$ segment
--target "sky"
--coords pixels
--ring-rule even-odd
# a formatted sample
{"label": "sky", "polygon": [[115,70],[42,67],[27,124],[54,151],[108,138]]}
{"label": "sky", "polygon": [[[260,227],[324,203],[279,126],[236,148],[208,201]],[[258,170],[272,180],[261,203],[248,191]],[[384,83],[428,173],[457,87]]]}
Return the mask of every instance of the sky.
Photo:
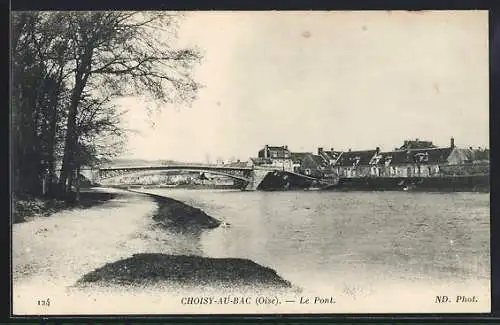
{"label": "sky", "polygon": [[287,145],[293,151],[315,152],[319,146],[339,150],[373,149],[378,146],[388,151],[401,145],[405,139],[429,140],[440,146],[447,146],[453,136],[458,147],[486,147],[489,143],[488,11],[434,12],[373,11],[368,12],[188,12],[179,29],[178,46],[196,46],[204,52],[204,59],[193,71],[195,79],[205,85],[191,107],[165,105],[158,114],[148,117],[144,108],[145,104],[139,98],[123,98],[117,102],[127,110],[123,125],[138,132],[129,135],[127,151],[121,158],[148,159],[171,159],[196,162],[215,162],[217,158],[247,160],[265,145]]}

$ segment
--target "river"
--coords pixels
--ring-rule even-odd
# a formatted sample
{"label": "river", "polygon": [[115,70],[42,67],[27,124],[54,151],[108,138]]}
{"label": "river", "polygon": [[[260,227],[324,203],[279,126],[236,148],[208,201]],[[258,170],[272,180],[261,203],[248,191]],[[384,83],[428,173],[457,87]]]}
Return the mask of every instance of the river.
{"label": "river", "polygon": [[[480,297],[484,311],[489,310],[490,288],[490,223],[489,194],[479,193],[419,193],[397,192],[331,192],[309,191],[269,192],[245,192],[226,190],[147,189],[143,191],[173,198],[202,209],[206,213],[230,225],[205,232],[200,239],[203,254],[212,257],[237,257],[248,258],[262,265],[273,268],[281,276],[311,294],[320,292],[356,298],[373,296],[385,297],[397,304],[403,297],[422,297],[428,302],[433,302],[436,295],[472,294]],[[365,307],[364,312],[378,311]],[[461,311],[466,311],[468,307],[463,305]]]}

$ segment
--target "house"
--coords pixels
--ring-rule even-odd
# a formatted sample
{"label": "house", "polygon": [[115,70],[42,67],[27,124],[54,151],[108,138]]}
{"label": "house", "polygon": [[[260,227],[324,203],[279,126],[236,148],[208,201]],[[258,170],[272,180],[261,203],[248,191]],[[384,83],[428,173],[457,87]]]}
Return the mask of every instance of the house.
{"label": "house", "polygon": [[299,173],[309,176],[319,178],[323,178],[327,169],[328,165],[322,156],[311,154],[313,153],[309,153],[304,156],[299,169]]}
{"label": "house", "polygon": [[374,164],[374,159],[379,153],[380,149],[378,148],[375,150],[367,150],[353,151],[350,149],[346,152],[341,153],[335,163],[333,167],[333,171],[340,177],[366,177],[371,175],[372,171],[372,167]]}
{"label": "house", "polygon": [[381,153],[382,157],[378,162],[379,169],[381,170],[381,176],[392,177],[429,177],[442,175],[442,169],[455,166],[462,166],[470,164],[474,161],[473,152],[468,149],[460,149],[455,146],[454,138],[451,138],[449,147],[439,148],[431,144],[424,147],[410,149],[411,145],[406,146],[407,150],[401,150],[401,148],[391,152],[385,152]]}
{"label": "house", "polygon": [[291,153],[288,149],[288,145],[280,146],[273,146],[265,145],[264,149],[259,150],[258,155],[259,158],[283,159],[288,159],[291,157]]}
{"label": "house", "polygon": [[482,148],[474,149],[470,146],[468,149],[464,149],[456,148],[451,154],[448,160],[449,160],[450,164],[489,164],[489,149],[480,149]]}
{"label": "house", "polygon": [[386,152],[382,153],[383,158],[379,162],[380,176],[391,177],[420,177],[437,176],[440,170],[440,166],[448,163],[448,159],[453,149],[451,148],[430,148],[428,149],[418,149],[403,151]]}
{"label": "house", "polygon": [[258,152],[258,160],[254,161],[254,166],[258,166],[269,167],[277,169],[281,169],[285,171],[293,171],[294,169],[291,153],[287,145],[281,146],[273,146],[265,145],[265,147]]}
{"label": "house", "polygon": [[298,173],[302,173],[303,169],[302,170],[302,165],[307,155],[309,155],[312,153],[304,152],[292,152],[291,155],[293,170],[294,172]]}

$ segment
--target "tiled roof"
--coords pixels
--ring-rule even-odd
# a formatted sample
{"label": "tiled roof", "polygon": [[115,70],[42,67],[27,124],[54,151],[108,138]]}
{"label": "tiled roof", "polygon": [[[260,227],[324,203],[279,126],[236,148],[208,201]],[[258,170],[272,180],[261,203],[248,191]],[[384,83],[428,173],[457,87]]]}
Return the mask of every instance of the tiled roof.
{"label": "tiled roof", "polygon": [[287,150],[289,149],[284,147],[286,146],[268,146],[268,149],[273,150]]}
{"label": "tiled roof", "polygon": [[324,158],[318,155],[311,154],[311,158],[314,162],[315,163],[319,166],[324,165],[327,163]]}
{"label": "tiled roof", "polygon": [[[268,146],[267,148],[269,151],[269,152],[271,156],[274,152],[275,153],[277,154],[275,158],[287,158],[286,155],[286,153],[290,153],[289,148],[288,150],[287,146]],[[260,157],[264,157],[266,148],[264,148],[260,150],[259,149],[258,156]]]}
{"label": "tiled roof", "polygon": [[259,164],[260,162],[260,164],[264,163],[269,164],[267,163],[272,163],[272,160],[268,158],[269,159],[258,157],[251,157],[250,160],[255,164]]}
{"label": "tiled roof", "polygon": [[307,155],[311,154],[312,153],[302,152],[291,152],[291,159],[295,162],[301,161],[304,160]]}
{"label": "tiled roof", "polygon": [[446,163],[448,158],[452,152],[453,148],[438,148],[432,149],[423,149],[402,151],[382,152],[381,154],[383,158],[379,162],[379,164],[389,164],[393,165],[404,164],[412,164],[417,162],[428,163]]}
{"label": "tiled roof", "polygon": [[434,145],[433,145],[432,141],[423,141],[416,139],[418,140],[406,140],[404,143],[398,150],[408,150],[421,149],[425,149],[438,148]]}
{"label": "tiled roof", "polygon": [[368,165],[370,161],[375,154],[377,150],[363,150],[361,151],[351,151],[343,152],[338,161],[337,160],[337,165],[342,166],[351,166],[364,165]]}
{"label": "tiled roof", "polygon": [[473,160],[476,161],[489,161],[490,159],[490,150],[488,149],[483,149],[481,150],[477,149],[473,149]]}
{"label": "tiled roof", "polygon": [[332,160],[336,161],[339,156],[340,156],[342,152],[336,151],[323,151],[322,154],[323,157],[328,160]]}

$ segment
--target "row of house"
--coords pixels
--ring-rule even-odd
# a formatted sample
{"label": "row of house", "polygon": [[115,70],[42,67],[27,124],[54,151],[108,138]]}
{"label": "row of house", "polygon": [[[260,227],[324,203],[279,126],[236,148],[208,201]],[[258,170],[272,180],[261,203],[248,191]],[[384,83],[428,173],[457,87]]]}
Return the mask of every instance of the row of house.
{"label": "row of house", "polygon": [[343,177],[347,178],[354,177],[428,177],[442,175],[444,169],[456,166],[466,166],[489,165],[489,149],[457,148],[452,137],[448,147],[437,147],[430,141],[422,141],[418,139],[404,141],[402,146],[391,151],[381,151],[379,147],[369,150],[359,150],[337,151],[333,149],[327,150],[319,147],[316,154],[305,152],[291,152],[286,145],[282,146],[266,146],[258,152],[258,157],[249,159],[248,166],[271,166],[287,171],[318,177]]}

